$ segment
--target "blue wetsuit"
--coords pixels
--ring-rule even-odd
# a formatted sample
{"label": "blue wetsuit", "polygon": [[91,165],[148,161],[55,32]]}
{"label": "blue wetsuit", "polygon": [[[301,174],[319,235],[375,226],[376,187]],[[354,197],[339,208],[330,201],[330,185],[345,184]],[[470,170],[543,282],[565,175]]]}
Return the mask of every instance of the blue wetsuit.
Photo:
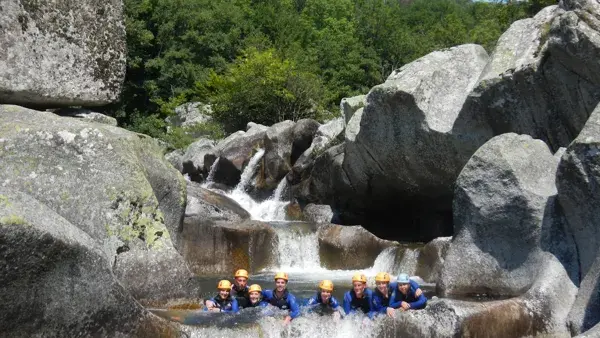
{"label": "blue wetsuit", "polygon": [[408,291],[406,296],[399,290],[397,286],[395,287],[390,300],[389,307],[396,308],[400,308],[402,301],[406,302],[410,305],[410,309],[421,309],[425,307],[427,302],[427,298],[422,294],[417,298],[415,295],[416,288],[413,288],[414,285],[411,282],[411,286]]}
{"label": "blue wetsuit", "polygon": [[237,313],[239,310],[238,304],[236,299],[230,295],[227,299],[222,299],[220,295],[217,295],[211,299],[220,310],[222,312],[230,312]]}
{"label": "blue wetsuit", "polygon": [[277,307],[284,310],[289,310],[289,314],[292,319],[297,318],[300,314],[300,309],[298,304],[297,304],[295,296],[288,292],[287,288],[284,292],[283,297],[279,298],[275,295],[275,291],[271,290],[267,290],[263,291],[263,300],[267,303]]}
{"label": "blue wetsuit", "polygon": [[321,292],[318,291],[318,292],[309,299],[306,306],[315,307],[319,305],[327,307],[329,307],[334,310],[338,310],[340,307],[339,303],[335,297],[331,296],[328,303],[324,304],[321,297]]}
{"label": "blue wetsuit", "polygon": [[[389,303],[393,293],[397,288],[398,282],[393,282],[388,284],[388,293],[386,298],[377,288],[373,293],[373,308],[376,313],[380,313],[382,314],[386,313],[386,309],[390,306]],[[415,292],[419,288],[419,284],[411,279],[410,282],[411,291]]]}
{"label": "blue wetsuit", "polygon": [[245,288],[240,288],[235,284],[233,284],[231,290],[231,296],[235,297],[237,301],[240,308],[243,308],[248,307],[249,303],[249,290],[248,286],[244,287]]}
{"label": "blue wetsuit", "polygon": [[347,291],[344,295],[343,306],[344,310],[347,315],[351,313],[360,311],[366,314],[372,318],[374,314],[373,305],[373,293],[371,289],[365,288],[364,293],[362,298],[357,298],[354,290]]}

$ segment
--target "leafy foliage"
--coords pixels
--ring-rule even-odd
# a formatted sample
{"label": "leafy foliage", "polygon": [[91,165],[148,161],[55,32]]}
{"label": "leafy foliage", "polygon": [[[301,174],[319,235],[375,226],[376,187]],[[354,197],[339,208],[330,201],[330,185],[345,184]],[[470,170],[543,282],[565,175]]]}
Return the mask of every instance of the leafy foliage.
{"label": "leafy foliage", "polygon": [[393,70],[434,50],[466,43],[482,44],[491,53],[499,36],[516,20],[533,15],[542,8],[557,2],[547,0],[486,2],[462,0],[137,0],[124,0],[125,6],[128,52],[127,71],[121,102],[107,108],[124,127],[165,139],[190,136],[185,132],[167,133],[164,118],[173,113],[174,107],[185,102],[198,101],[214,104],[214,116],[227,132],[243,128],[248,121],[270,124],[285,119],[297,119],[305,117],[324,118],[324,112],[336,110],[341,98],[365,93],[373,86],[384,81]]}

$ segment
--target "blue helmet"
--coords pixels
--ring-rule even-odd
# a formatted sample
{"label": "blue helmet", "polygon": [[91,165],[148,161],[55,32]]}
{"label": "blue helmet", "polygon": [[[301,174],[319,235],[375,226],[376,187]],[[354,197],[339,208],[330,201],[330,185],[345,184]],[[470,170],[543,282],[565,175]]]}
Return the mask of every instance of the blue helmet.
{"label": "blue helmet", "polygon": [[400,284],[408,284],[410,282],[408,274],[402,273],[400,274],[399,274],[397,278],[397,282]]}

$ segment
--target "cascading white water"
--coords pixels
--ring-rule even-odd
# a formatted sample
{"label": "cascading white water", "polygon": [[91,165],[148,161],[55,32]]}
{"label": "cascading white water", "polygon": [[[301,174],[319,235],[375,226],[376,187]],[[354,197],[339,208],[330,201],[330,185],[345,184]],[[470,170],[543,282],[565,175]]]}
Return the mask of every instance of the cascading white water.
{"label": "cascading white water", "polygon": [[406,273],[412,276],[416,273],[416,269],[418,261],[418,258],[420,254],[420,250],[418,249],[405,248],[402,257],[399,261],[394,268],[396,271]]}
{"label": "cascading white water", "polygon": [[205,181],[206,182],[202,185],[205,186],[214,181],[214,177],[217,169],[220,158],[221,157],[217,157],[217,158],[213,163],[210,168],[209,173]]}
{"label": "cascading white water", "polygon": [[277,247],[279,267],[276,269],[290,272],[299,271],[306,272],[323,270],[320,265],[319,247],[317,233],[312,231],[308,232],[304,232],[294,229],[279,227],[275,227],[278,238],[278,243]]}
{"label": "cascading white water", "polygon": [[283,201],[282,197],[288,186],[285,176],[279,183],[275,191],[271,197],[258,205],[257,206],[256,214],[260,220],[273,221],[282,221],[286,220],[286,211],[285,209],[288,203],[287,201]]}
{"label": "cascading white water", "polygon": [[265,152],[265,150],[261,148],[255,153],[242,173],[240,179],[240,181],[233,191],[245,191],[246,186],[247,187],[255,173],[259,162],[262,158]]}
{"label": "cascading white water", "polygon": [[375,274],[379,272],[388,272],[393,273],[395,268],[396,254],[399,247],[388,247],[383,250],[377,257],[372,267],[370,272]]}

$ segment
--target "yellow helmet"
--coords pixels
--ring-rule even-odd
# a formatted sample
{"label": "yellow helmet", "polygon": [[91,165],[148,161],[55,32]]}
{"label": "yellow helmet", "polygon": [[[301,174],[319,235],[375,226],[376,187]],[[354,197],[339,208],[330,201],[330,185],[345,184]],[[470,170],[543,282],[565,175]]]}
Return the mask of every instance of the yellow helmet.
{"label": "yellow helmet", "polygon": [[284,272],[277,272],[275,275],[274,280],[280,279],[284,279],[287,283],[288,279],[288,274]]}
{"label": "yellow helmet", "polygon": [[247,270],[243,269],[240,269],[236,271],[234,275],[234,278],[242,277],[247,278],[249,278],[249,275]]}
{"label": "yellow helmet", "polygon": [[217,289],[222,290],[229,290],[231,289],[231,285],[230,281],[226,280],[220,280],[218,284]]}
{"label": "yellow helmet", "polygon": [[249,293],[254,292],[262,292],[262,288],[258,284],[254,284],[250,286],[248,291]]}
{"label": "yellow helmet", "polygon": [[363,274],[357,273],[359,274],[355,274],[352,278],[352,282],[359,282],[366,283],[367,281],[367,279],[365,275]]}
{"label": "yellow helmet", "polygon": [[332,281],[330,280],[324,280],[319,283],[319,288],[323,290],[330,291],[330,292],[333,291],[334,286]]}
{"label": "yellow helmet", "polygon": [[385,272],[378,272],[375,278],[376,283],[377,282],[384,282],[389,283],[391,279],[389,273]]}

